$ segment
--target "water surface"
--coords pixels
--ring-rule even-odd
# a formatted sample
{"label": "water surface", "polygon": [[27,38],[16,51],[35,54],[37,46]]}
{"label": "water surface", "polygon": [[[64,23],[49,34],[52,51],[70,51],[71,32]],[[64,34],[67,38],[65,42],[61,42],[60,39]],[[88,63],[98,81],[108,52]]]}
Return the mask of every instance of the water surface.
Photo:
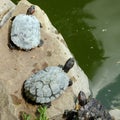
{"label": "water surface", "polygon": [[104,51],[104,57],[106,58],[101,65],[102,66],[99,66],[94,75],[92,78],[92,87],[94,95],[95,96],[103,102],[108,108],[113,107],[119,107],[120,109],[120,92],[119,94],[120,88],[120,15],[119,17],[120,12],[119,5],[120,5],[120,1],[118,0],[97,0],[85,6],[84,10],[89,13],[93,15],[95,19],[83,19],[85,20],[87,24],[94,26],[95,26],[95,28],[92,32],[92,33],[96,38],[96,40],[100,40],[102,44]]}

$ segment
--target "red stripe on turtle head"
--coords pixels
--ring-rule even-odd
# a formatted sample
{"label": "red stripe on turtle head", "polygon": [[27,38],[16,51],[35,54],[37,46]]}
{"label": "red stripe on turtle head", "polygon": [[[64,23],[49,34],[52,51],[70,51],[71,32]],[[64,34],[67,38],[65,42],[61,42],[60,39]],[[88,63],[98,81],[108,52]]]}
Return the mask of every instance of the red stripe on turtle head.
{"label": "red stripe on turtle head", "polygon": [[27,13],[25,14],[29,15],[32,15],[35,11],[35,6],[33,4],[31,7],[27,9]]}

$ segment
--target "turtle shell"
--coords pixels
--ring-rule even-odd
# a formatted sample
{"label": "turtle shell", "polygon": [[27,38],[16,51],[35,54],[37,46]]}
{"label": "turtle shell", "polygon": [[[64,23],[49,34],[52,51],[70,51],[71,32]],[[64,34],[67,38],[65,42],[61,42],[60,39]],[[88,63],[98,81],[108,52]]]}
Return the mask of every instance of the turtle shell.
{"label": "turtle shell", "polygon": [[35,74],[34,74],[24,82],[23,89],[23,91],[27,99],[29,99],[34,102],[37,103],[48,103],[52,101],[56,98],[59,97],[68,86],[69,82],[69,78],[66,73],[62,70],[62,68],[56,66],[53,66],[49,67],[44,68],[46,69],[41,70]]}
{"label": "turtle shell", "polygon": [[94,98],[91,98],[89,102],[85,105],[83,106],[85,107],[81,107],[81,108],[78,112],[79,119],[80,118],[84,118],[82,117],[86,118],[90,118],[88,119],[93,118],[95,119],[93,120],[99,120],[97,119],[106,120],[112,120],[112,119],[109,113],[99,101]]}
{"label": "turtle shell", "polygon": [[29,15],[21,14],[17,16],[16,16],[14,20],[13,21],[11,31],[11,40],[15,45],[21,49],[27,50],[37,47],[40,43],[41,42],[40,39],[41,39],[40,32],[40,24],[36,17],[32,15]]}

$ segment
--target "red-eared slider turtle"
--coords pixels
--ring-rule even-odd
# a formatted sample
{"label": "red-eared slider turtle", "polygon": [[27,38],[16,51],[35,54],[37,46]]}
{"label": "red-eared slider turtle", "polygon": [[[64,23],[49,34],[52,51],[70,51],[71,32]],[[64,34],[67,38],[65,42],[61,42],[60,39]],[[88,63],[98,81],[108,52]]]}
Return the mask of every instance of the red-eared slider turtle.
{"label": "red-eared slider turtle", "polygon": [[37,103],[44,104],[49,103],[49,105],[51,104],[50,102],[59,97],[67,87],[72,85],[72,81],[69,78],[66,73],[73,67],[74,63],[74,59],[73,58],[69,58],[63,67],[59,66],[51,66],[44,68],[46,69],[41,70],[35,74],[34,74],[24,82],[23,87],[23,97],[27,100],[31,101],[33,103]]}
{"label": "red-eared slider turtle", "polygon": [[78,101],[80,106],[79,109],[69,110],[71,111],[67,110],[65,111],[63,116],[67,119],[65,120],[113,120],[109,113],[99,101],[94,98],[90,98],[89,100],[87,99],[84,92],[80,91],[78,95]]}
{"label": "red-eared slider turtle", "polygon": [[22,49],[27,51],[32,49],[33,48],[34,48],[43,44],[43,41],[41,40],[40,29],[41,26],[40,23],[37,18],[33,15],[32,15],[35,11],[35,6],[32,5],[27,11],[26,14],[20,14],[16,16],[11,19],[12,21],[12,25],[10,37],[11,37],[8,45],[11,49],[16,48]]}

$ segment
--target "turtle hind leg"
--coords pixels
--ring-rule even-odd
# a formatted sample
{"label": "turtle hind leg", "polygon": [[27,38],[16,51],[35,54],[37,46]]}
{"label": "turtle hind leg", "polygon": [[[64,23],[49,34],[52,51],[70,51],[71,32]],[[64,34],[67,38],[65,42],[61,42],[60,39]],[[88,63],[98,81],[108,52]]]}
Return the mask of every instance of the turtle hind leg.
{"label": "turtle hind leg", "polygon": [[40,42],[38,46],[39,47],[41,47],[44,43],[43,39],[42,41],[41,39]]}
{"label": "turtle hind leg", "polygon": [[8,44],[8,46],[11,50],[16,49],[20,50],[19,49],[11,40],[10,40]]}

